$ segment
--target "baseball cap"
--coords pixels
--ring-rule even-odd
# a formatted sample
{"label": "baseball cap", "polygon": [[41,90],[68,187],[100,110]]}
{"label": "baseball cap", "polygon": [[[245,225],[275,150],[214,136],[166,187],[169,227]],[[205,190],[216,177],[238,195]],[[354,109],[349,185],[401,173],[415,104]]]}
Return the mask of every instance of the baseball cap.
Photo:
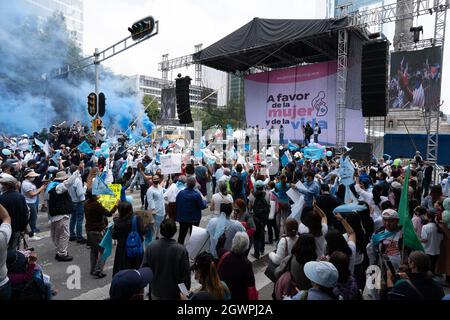
{"label": "baseball cap", "polygon": [[398,212],[392,209],[387,209],[383,211],[382,216],[383,219],[399,219],[399,217]]}
{"label": "baseball cap", "polygon": [[144,267],[137,270],[135,269],[128,269],[120,271],[114,276],[111,283],[110,292],[110,300],[130,300],[132,296],[142,289],[147,285],[151,283],[153,279],[153,274],[151,269],[147,267]]}
{"label": "baseball cap", "polygon": [[258,189],[264,188],[265,185],[263,181],[261,180],[257,180],[255,184],[255,187]]}
{"label": "baseball cap", "polygon": [[0,173],[0,182],[1,184],[5,184],[15,186],[17,183],[18,182],[16,178],[13,177],[13,176],[6,173],[2,173],[1,175]]}
{"label": "baseball cap", "polygon": [[310,261],[304,265],[304,272],[307,278],[311,281],[323,287],[330,288],[334,287],[337,283],[339,275],[338,271],[332,263],[324,261]]}

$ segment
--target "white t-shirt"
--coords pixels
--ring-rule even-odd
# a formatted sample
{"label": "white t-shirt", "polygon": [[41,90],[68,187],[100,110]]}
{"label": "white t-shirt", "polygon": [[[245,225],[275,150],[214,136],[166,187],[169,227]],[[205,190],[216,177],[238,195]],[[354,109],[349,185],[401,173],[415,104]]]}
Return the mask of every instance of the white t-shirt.
{"label": "white t-shirt", "polygon": [[[325,236],[328,231],[328,227],[327,224],[322,223],[322,235],[319,237],[315,237],[316,249],[316,253],[318,258],[319,258],[325,255],[325,247],[326,243]],[[302,223],[299,226],[299,232],[300,234],[309,233],[309,228]]]}
{"label": "white t-shirt", "polygon": [[211,201],[214,206],[214,214],[219,215],[220,213],[220,208],[221,204],[225,203],[233,203],[233,198],[230,194],[226,195],[226,196],[219,192],[219,193],[214,194]]}
{"label": "white t-shirt", "polygon": [[421,238],[428,241],[427,242],[423,243],[422,242],[426,254],[431,255],[439,255],[440,253],[440,244],[443,238],[443,235],[439,233],[437,227],[435,223],[428,223],[422,227]]}
{"label": "white t-shirt", "polygon": [[30,181],[27,179],[25,179],[22,183],[21,191],[25,198],[27,204],[35,204],[37,201],[37,196],[31,197],[30,197],[26,194],[29,192],[36,192],[37,190],[36,186]]}

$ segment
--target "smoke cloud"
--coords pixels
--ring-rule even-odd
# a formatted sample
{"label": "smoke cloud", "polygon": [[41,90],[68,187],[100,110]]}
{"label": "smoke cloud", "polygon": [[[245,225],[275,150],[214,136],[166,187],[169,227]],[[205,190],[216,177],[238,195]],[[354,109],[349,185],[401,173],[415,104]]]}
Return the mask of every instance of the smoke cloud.
{"label": "smoke cloud", "polygon": [[[43,20],[35,16],[28,5],[15,1],[0,1],[0,133],[13,134],[31,133],[64,121],[72,122],[79,121],[87,125],[90,117],[87,111],[87,95],[95,89],[94,66],[71,73],[64,79],[52,79],[49,75],[52,70],[72,64],[82,58],[80,50],[69,37],[62,14],[54,14]],[[103,121],[108,131],[125,130],[129,124],[143,109],[140,96],[136,91],[136,84],[134,79],[113,74],[110,70],[100,67],[100,91],[106,94],[106,112]]]}

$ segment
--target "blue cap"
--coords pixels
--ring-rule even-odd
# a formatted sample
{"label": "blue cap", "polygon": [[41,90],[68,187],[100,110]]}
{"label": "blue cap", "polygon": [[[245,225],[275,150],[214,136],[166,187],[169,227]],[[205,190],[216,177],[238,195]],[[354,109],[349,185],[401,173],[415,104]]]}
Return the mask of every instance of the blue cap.
{"label": "blue cap", "polygon": [[153,274],[151,268],[145,267],[137,270],[135,269],[128,269],[120,271],[114,276],[111,284],[110,291],[110,296],[111,300],[129,300],[137,293],[147,285],[151,283],[153,279]]}
{"label": "blue cap", "polygon": [[255,184],[255,187],[258,189],[264,188],[265,187],[265,183],[261,180],[257,180]]}

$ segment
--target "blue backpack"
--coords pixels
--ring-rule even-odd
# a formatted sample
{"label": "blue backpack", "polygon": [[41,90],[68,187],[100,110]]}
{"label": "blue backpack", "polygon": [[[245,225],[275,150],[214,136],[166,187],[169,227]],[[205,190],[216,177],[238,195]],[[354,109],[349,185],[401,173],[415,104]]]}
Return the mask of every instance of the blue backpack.
{"label": "blue backpack", "polygon": [[132,228],[127,238],[126,245],[126,249],[127,257],[133,258],[134,257],[138,257],[142,256],[144,251],[143,246],[140,235],[137,231],[137,217],[135,214],[132,219]]}

